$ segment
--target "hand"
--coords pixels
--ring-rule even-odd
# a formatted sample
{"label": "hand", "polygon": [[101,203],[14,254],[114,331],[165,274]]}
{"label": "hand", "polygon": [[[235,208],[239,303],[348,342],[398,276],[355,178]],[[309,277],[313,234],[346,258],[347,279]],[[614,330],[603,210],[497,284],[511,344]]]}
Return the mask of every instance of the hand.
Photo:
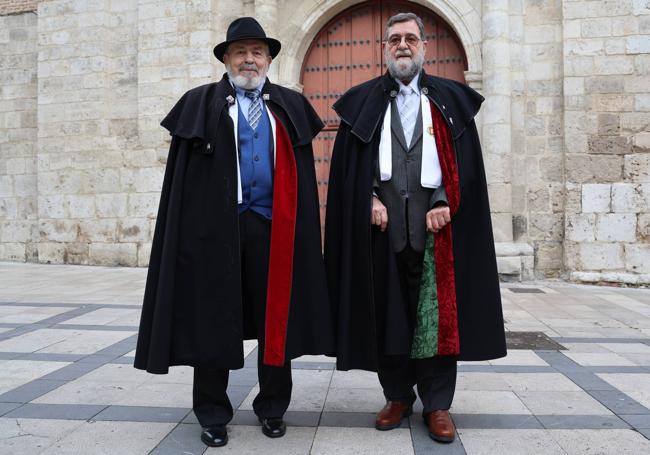
{"label": "hand", "polygon": [[385,231],[388,222],[388,218],[387,209],[379,199],[378,197],[373,196],[372,199],[371,224],[380,226],[381,232]]}
{"label": "hand", "polygon": [[427,230],[431,232],[436,233],[451,221],[450,210],[448,206],[439,206],[430,210],[426,215],[426,220]]}

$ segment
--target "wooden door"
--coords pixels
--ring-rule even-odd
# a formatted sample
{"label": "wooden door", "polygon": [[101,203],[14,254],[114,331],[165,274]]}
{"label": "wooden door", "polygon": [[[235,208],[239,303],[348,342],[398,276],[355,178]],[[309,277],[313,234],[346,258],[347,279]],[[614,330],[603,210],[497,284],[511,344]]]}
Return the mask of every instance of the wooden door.
{"label": "wooden door", "polygon": [[347,9],[326,24],[313,41],[303,63],[301,78],[303,92],[327,126],[314,140],[314,151],[321,212],[321,226],[324,226],[325,206],[331,153],[339,121],[338,117],[331,107],[349,88],[381,75],[386,69],[383,57],[382,39],[385,24],[389,17],[400,12],[413,12],[423,19],[425,27],[425,37],[428,42],[424,68],[427,73],[464,82],[464,72],[467,68],[466,57],[460,40],[446,22],[433,12],[417,4],[401,1],[376,0],[366,2]]}

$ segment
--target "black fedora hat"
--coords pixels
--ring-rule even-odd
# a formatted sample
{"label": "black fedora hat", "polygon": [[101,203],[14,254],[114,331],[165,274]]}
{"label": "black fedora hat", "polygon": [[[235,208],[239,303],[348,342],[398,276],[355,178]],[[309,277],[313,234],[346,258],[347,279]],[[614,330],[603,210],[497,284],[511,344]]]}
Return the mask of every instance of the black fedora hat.
{"label": "black fedora hat", "polygon": [[281,43],[277,40],[272,38],[268,38],[260,24],[253,17],[243,17],[235,20],[229,25],[225,41],[214,47],[214,54],[219,61],[223,62],[223,57],[227,49],[228,45],[234,42],[242,40],[255,39],[263,41],[268,44],[271,57],[275,59],[281,48]]}

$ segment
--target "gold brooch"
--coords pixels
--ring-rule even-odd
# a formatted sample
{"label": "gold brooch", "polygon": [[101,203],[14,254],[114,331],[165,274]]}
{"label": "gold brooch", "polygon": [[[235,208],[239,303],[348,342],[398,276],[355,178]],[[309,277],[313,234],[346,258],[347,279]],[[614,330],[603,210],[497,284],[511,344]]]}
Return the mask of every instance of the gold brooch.
{"label": "gold brooch", "polygon": [[431,127],[428,127],[428,133],[433,136],[434,134],[434,129],[431,125]]}

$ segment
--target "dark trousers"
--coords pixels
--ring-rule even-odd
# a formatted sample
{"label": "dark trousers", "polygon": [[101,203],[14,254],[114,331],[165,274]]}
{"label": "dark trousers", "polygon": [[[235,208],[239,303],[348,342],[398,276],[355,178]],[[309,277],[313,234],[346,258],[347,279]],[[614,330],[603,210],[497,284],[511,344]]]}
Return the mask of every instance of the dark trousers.
{"label": "dark trousers", "polygon": [[[418,393],[422,401],[425,415],[433,411],[449,409],[453,400],[456,383],[457,363],[455,357],[445,356],[439,356],[423,359],[412,359],[407,355],[404,356],[384,356],[380,358],[378,372],[379,380],[387,400],[401,401],[411,404],[415,401],[414,385],[417,385]],[[396,254],[398,271],[404,302],[407,307],[412,331],[415,327],[420,285],[423,266],[423,252],[415,252],[408,242],[405,249]]]}
{"label": "dark trousers", "polygon": [[[258,376],[260,390],[253,402],[254,411],[259,418],[278,418],[283,416],[290,403],[292,387],[290,360],[282,367],[276,367],[263,365],[266,296],[270,245],[271,221],[248,209],[239,215],[243,309],[244,320],[253,325],[258,341]],[[204,427],[228,424],[233,415],[233,408],[226,392],[230,370],[206,367],[195,367],[194,372],[193,409],[200,424]]]}

